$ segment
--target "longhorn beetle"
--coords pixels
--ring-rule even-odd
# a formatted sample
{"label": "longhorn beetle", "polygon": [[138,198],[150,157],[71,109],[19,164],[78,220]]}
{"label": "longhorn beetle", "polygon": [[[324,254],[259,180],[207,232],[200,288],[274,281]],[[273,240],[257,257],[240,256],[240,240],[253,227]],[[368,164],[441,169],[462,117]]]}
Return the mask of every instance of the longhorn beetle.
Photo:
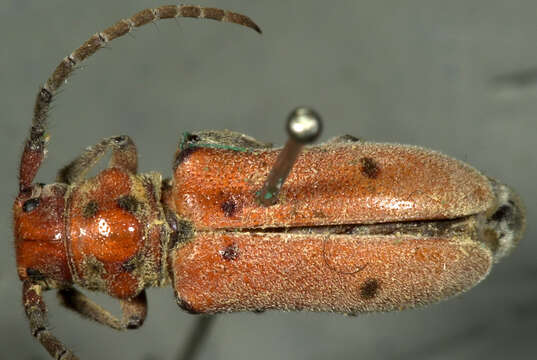
{"label": "longhorn beetle", "polygon": [[[54,359],[77,359],[48,329],[42,290],[57,289],[62,304],[86,317],[118,330],[139,328],[147,315],[145,287],[172,285],[179,306],[190,313],[211,313],[275,309],[341,312],[349,314],[403,309],[431,303],[466,291],[487,276],[493,263],[508,254],[521,237],[525,224],[524,209],[518,197],[506,186],[483,175],[470,166],[439,153],[413,146],[364,142],[347,135],[317,146],[303,146],[316,140],[322,126],[319,115],[307,108],[298,108],[290,114],[287,128],[290,138],[282,150],[232,131],[205,131],[184,134],[175,157],[173,179],[164,179],[156,172],[137,174],[137,147],[127,135],[112,136],[89,148],[59,171],[56,182],[44,185],[33,181],[46,155],[48,110],[54,95],[79,64],[111,41],[155,20],[181,17],[204,18],[246,26],[260,33],[259,27],[246,16],[219,9],[185,5],[170,5],[142,11],[96,34],[61,62],[37,94],[32,125],[21,157],[18,195],[13,205],[15,242],[18,274],[23,284],[23,303],[32,333]],[[86,297],[73,286],[99,291],[119,299],[123,314],[121,321]],[[85,178],[88,171],[106,152],[112,152],[108,167],[93,178]]]}

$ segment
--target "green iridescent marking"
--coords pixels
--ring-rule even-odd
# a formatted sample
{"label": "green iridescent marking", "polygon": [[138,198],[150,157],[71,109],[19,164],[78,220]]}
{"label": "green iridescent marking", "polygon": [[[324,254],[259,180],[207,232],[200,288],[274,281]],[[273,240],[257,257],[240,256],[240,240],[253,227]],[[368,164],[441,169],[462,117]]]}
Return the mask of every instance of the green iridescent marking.
{"label": "green iridescent marking", "polygon": [[184,146],[187,140],[186,141],[187,137],[191,134],[188,132],[183,132],[182,135],[182,139],[179,145],[179,147],[181,151],[184,150]]}

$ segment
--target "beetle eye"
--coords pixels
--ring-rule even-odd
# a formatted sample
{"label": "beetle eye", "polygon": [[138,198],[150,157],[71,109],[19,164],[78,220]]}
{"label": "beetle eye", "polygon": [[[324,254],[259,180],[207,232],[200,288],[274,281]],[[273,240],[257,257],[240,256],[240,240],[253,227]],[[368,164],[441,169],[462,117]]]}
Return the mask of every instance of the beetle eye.
{"label": "beetle eye", "polygon": [[40,200],[39,198],[33,198],[28,200],[23,203],[22,208],[23,212],[30,212],[37,208],[39,206]]}
{"label": "beetle eye", "polygon": [[26,271],[27,276],[33,280],[44,280],[45,278],[45,277],[39,270],[31,268],[27,268]]}

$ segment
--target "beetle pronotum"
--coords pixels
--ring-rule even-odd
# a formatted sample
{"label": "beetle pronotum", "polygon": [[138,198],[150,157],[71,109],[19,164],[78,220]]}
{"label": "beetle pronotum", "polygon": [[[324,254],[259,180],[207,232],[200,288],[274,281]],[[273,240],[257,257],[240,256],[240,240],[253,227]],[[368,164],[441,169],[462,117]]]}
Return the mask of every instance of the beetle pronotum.
{"label": "beetle pronotum", "polygon": [[[142,11],[95,35],[61,62],[37,95],[32,126],[21,159],[18,195],[14,204],[14,227],[18,274],[23,283],[23,302],[32,333],[55,359],[77,359],[49,330],[41,291],[56,288],[64,305],[90,319],[119,330],[141,327],[147,313],[145,287],[172,284],[180,307],[195,314],[273,309],[324,311],[350,313],[397,310],[427,304],[459,294],[483,280],[494,263],[509,253],[524,232],[524,212],[520,200],[510,189],[461,162],[430,150],[407,145],[367,143],[345,135],[320,146],[302,147],[317,136],[321,127],[317,113],[301,107],[291,114],[289,121],[290,140],[282,151],[238,133],[227,131],[206,131],[184,134],[175,158],[173,179],[163,179],[159,173],[137,174],[136,146],[128,136],[112,136],[89,148],[59,172],[57,182],[46,185],[33,182],[46,153],[46,123],[49,106],[57,90],[81,62],[109,42],[135,28],[160,19],[180,17],[206,18],[235,23],[260,31],[256,24],[243,15],[213,8],[172,5]],[[79,292],[74,286],[104,292],[120,300],[123,316],[120,321]],[[108,167],[93,178],[86,178],[87,171],[108,151],[112,153]]]}

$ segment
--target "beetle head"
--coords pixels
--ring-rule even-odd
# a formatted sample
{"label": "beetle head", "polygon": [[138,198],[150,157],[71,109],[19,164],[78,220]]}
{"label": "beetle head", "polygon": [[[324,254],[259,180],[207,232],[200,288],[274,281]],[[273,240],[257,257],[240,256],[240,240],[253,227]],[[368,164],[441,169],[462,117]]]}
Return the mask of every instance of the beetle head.
{"label": "beetle head", "polygon": [[53,281],[58,282],[71,282],[71,277],[67,260],[67,255],[64,240],[66,235],[64,217],[66,185],[60,184],[53,184],[47,185],[37,184],[20,192],[13,205],[14,221],[14,233],[18,274],[21,280],[29,280],[37,282]]}

